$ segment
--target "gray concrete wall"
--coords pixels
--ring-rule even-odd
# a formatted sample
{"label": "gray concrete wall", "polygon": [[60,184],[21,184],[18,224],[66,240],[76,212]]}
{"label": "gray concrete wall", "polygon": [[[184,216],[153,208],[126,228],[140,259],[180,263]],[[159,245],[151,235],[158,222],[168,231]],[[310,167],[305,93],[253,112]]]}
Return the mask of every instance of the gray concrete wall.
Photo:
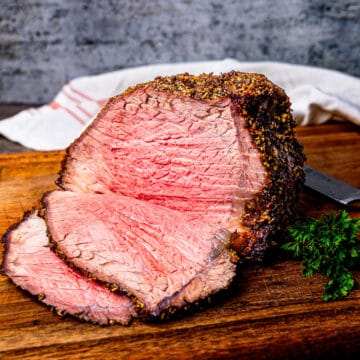
{"label": "gray concrete wall", "polygon": [[335,69],[360,77],[360,0],[238,0],[138,0],[58,0],[0,0],[0,102],[42,103],[50,100],[64,83],[77,76],[154,63],[218,59],[232,57],[242,61],[270,60],[313,65]]}

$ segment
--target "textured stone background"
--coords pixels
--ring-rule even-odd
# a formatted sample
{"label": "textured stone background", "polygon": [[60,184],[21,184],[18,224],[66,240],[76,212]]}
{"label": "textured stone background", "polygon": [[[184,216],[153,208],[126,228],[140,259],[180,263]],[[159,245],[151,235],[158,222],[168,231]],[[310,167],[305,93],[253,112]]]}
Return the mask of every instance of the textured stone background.
{"label": "textured stone background", "polygon": [[0,102],[42,103],[50,100],[64,83],[74,77],[87,74],[95,74],[107,71],[151,63],[220,59],[230,57],[243,61],[273,60],[327,67],[360,76],[360,0],[211,0],[121,0],[117,1],[107,0],[0,0]]}

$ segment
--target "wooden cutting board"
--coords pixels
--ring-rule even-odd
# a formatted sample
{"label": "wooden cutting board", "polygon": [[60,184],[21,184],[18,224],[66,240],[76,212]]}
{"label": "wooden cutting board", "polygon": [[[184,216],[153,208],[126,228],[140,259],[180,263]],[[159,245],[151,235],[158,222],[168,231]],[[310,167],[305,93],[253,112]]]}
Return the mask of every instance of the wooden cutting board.
{"label": "wooden cutting board", "polygon": [[[195,358],[250,358],[255,359],[276,358],[334,358],[360,354],[360,270],[356,271],[356,288],[349,297],[340,301],[325,303],[321,300],[323,278],[319,276],[308,278],[301,277],[301,263],[274,258],[262,267],[250,267],[243,269],[232,290],[218,298],[203,309],[173,321],[145,324],[136,320],[128,327],[118,325],[105,327],[79,322],[71,318],[61,318],[30,296],[19,289],[5,276],[0,276],[0,359],[76,359],[104,359],[119,358],[133,359],[154,358],[158,359]],[[36,206],[43,192],[53,189],[63,152],[27,152],[0,156],[0,233],[5,232],[7,228],[21,217],[23,212]],[[314,167],[360,188],[360,129],[350,124],[331,124],[298,129],[298,135],[304,145],[309,165]],[[341,207],[315,194],[302,192],[298,213],[317,216],[325,211],[337,210]],[[360,216],[360,207],[350,209],[351,216]]]}

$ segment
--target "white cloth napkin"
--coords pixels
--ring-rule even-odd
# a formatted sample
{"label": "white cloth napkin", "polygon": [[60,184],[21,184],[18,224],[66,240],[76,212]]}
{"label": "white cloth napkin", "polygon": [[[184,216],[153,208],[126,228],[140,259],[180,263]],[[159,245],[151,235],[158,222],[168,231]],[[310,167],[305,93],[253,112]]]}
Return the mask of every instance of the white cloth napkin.
{"label": "white cloth napkin", "polygon": [[159,75],[165,76],[185,72],[196,74],[212,72],[216,74],[233,70],[249,72],[263,73],[272,81],[284,89],[290,98],[292,105],[293,114],[299,125],[321,124],[330,119],[334,119],[351,122],[360,125],[360,79],[335,71],[312,67],[273,62],[241,62],[231,59],[226,59],[219,61],[215,61],[169,64],[160,64],[139,67],[116,71],[99,75],[78,78],[73,80],[62,88],[52,102],[39,108],[31,108],[23,111],[10,118],[0,121],[0,134],[27,147],[37,150],[54,150],[66,148],[86,127],[94,118],[109,97],[120,93],[132,85],[150,80]]}

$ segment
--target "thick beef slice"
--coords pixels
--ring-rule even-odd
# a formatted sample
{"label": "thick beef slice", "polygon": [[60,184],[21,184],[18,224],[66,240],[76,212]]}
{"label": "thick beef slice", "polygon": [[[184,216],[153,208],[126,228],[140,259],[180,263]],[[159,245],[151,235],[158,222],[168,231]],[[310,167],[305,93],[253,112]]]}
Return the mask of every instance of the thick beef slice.
{"label": "thick beef slice", "polygon": [[16,285],[36,296],[44,303],[55,308],[59,314],[67,313],[84,320],[104,324],[119,322],[124,324],[129,322],[135,314],[134,306],[128,297],[114,293],[105,287],[91,280],[85,276],[73,270],[51,251],[48,244],[45,221],[36,214],[37,213],[27,214],[19,224],[8,231],[5,237],[5,252],[2,271],[10,277]]}
{"label": "thick beef slice", "polygon": [[107,193],[111,192],[149,201],[170,208],[182,211],[190,211],[202,216],[205,211],[213,211],[219,216],[224,216],[235,204],[243,208],[245,200],[250,198],[264,186],[266,171],[260,160],[259,152],[254,145],[244,119],[231,113],[231,103],[229,98],[221,101],[199,101],[183,96],[176,96],[149,88],[144,90],[139,89],[109,104],[105,112],[100,114],[95,125],[90,128],[84,137],[74,144],[61,179],[61,186],[68,190],[80,192]]}
{"label": "thick beef slice", "polygon": [[228,286],[235,274],[235,265],[231,262],[233,254],[225,247],[230,239],[230,232],[217,224],[209,223],[206,214],[201,218],[190,213],[182,212],[140,200],[110,193],[102,194],[77,193],[68,191],[55,191],[46,195],[43,201],[48,226],[51,231],[52,240],[56,245],[57,250],[63,254],[68,261],[99,279],[111,283],[136,296],[145,313],[156,316],[168,308],[180,307],[203,298]]}

